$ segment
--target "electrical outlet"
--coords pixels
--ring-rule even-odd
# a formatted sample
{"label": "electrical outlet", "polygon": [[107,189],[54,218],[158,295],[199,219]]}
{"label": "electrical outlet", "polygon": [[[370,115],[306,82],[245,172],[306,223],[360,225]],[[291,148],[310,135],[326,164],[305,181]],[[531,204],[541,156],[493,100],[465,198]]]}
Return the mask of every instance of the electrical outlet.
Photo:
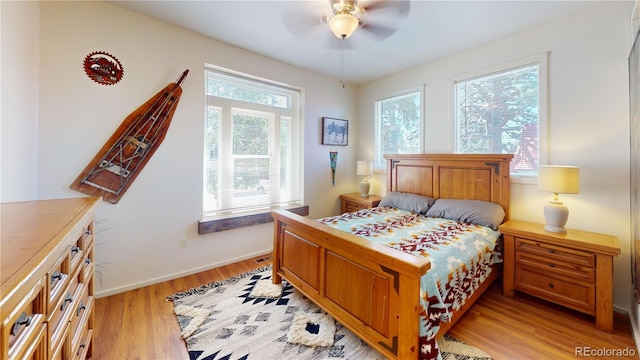
{"label": "electrical outlet", "polygon": [[182,238],[179,240],[180,244],[180,248],[187,248],[187,240],[186,238]]}

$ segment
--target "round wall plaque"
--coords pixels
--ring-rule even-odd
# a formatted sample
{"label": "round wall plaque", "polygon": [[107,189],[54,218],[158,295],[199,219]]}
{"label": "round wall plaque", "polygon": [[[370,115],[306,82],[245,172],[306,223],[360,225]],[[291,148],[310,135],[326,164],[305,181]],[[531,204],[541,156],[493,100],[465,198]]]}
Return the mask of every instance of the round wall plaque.
{"label": "round wall plaque", "polygon": [[123,67],[119,60],[112,55],[108,53],[100,51],[96,51],[87,55],[84,60],[84,68],[85,72],[89,78],[98,83],[104,85],[113,85],[120,81],[124,72]]}

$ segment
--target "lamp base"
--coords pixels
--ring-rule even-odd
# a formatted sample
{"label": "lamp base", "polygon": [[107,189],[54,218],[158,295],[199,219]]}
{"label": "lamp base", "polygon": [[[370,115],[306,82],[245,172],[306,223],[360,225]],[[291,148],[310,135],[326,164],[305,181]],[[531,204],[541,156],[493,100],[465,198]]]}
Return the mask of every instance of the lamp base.
{"label": "lamp base", "polygon": [[368,182],[363,181],[362,183],[361,181],[360,188],[361,192],[360,194],[361,198],[367,198],[369,197],[370,183]]}
{"label": "lamp base", "polygon": [[547,231],[558,233],[567,233],[565,226],[567,221],[569,212],[567,207],[563,205],[563,203],[559,201],[550,201],[544,208],[544,213],[546,224],[544,228]]}

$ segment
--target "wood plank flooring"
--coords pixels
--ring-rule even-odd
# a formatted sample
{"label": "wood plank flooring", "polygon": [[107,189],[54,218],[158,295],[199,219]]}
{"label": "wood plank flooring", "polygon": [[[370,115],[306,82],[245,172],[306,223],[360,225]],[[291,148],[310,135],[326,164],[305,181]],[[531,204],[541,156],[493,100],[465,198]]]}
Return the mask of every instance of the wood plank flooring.
{"label": "wood plank flooring", "polygon": [[[631,348],[636,354],[632,359],[638,359],[638,354],[627,317],[616,314],[613,334],[597,331],[592,317],[519,293],[513,299],[501,295],[501,284],[498,280],[449,332],[453,336],[485,351],[496,360],[507,359],[576,359],[576,347],[586,347],[596,351]],[[269,260],[257,262],[269,255],[265,255],[182,278],[103,298],[96,300],[93,353],[92,360],[102,360],[138,359],[143,360],[189,360],[184,342],[180,339],[180,330],[173,314],[173,304],[164,300],[167,296],[205,284],[221,280],[270,264]],[[589,356],[594,359],[611,359],[620,357],[602,356]]]}

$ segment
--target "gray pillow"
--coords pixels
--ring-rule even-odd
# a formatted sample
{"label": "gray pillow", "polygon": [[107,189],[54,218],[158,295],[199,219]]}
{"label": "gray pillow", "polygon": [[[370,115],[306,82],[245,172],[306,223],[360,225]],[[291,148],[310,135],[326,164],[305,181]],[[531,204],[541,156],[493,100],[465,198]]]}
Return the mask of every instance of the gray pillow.
{"label": "gray pillow", "polygon": [[504,209],[498,204],[490,202],[478,200],[439,199],[438,199],[429,210],[426,215],[432,217],[436,217],[454,220],[462,222],[485,226],[492,228],[493,230],[497,230],[505,216]]}
{"label": "gray pillow", "polygon": [[385,195],[378,206],[387,206],[418,213],[425,214],[434,203],[435,199],[433,198],[415,194],[403,192],[394,191]]}

